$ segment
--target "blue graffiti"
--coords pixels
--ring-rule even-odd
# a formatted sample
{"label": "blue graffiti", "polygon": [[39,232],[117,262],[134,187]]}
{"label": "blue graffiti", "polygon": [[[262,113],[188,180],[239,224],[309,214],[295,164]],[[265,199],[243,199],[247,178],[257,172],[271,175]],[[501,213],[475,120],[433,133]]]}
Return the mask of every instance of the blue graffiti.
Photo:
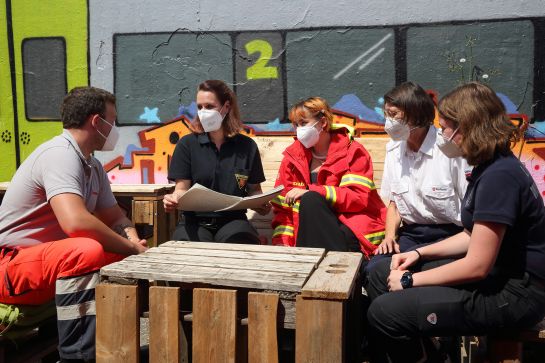
{"label": "blue graffiti", "polygon": [[197,113],[197,107],[195,102],[193,100],[189,106],[181,105],[180,106],[178,112],[178,117],[182,116],[186,116],[189,120],[193,120],[196,117]]}
{"label": "blue graffiti", "polygon": [[528,139],[545,139],[545,121],[537,121],[531,124],[530,124],[528,128],[525,133],[525,138]]}
{"label": "blue graffiti", "polygon": [[519,112],[516,105],[511,101],[507,95],[498,92],[497,95],[500,99],[504,105],[506,109],[507,113],[511,114],[515,114],[519,113]]}
{"label": "blue graffiti", "polygon": [[352,94],[348,94],[341,97],[341,98],[332,108],[354,115],[363,120],[382,123],[383,121],[383,116],[372,109],[363,104],[363,103],[356,95]]}
{"label": "blue graffiti", "polygon": [[151,123],[160,122],[160,120],[157,114],[158,112],[158,108],[156,107],[152,109],[148,108],[149,107],[144,107],[144,113],[139,116],[140,121],[141,120],[145,120],[147,123]]}
{"label": "blue graffiti", "polygon": [[144,147],[139,147],[133,144],[129,144],[126,149],[124,156],[123,163],[125,165],[132,165],[133,161],[131,156],[133,152],[145,152],[149,151],[149,149]]}

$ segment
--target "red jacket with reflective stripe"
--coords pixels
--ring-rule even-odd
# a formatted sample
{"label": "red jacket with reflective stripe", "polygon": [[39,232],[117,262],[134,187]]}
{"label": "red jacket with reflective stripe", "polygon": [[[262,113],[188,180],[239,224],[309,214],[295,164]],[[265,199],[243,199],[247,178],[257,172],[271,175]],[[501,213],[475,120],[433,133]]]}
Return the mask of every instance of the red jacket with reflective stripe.
{"label": "red jacket with reflective stripe", "polygon": [[330,131],[331,139],[327,157],[325,161],[318,172],[316,184],[311,184],[310,173],[311,151],[307,149],[297,140],[284,151],[282,160],[275,186],[284,185],[284,189],[281,195],[273,199],[273,209],[275,214],[272,223],[274,229],[272,243],[278,245],[295,246],[298,227],[298,216],[299,202],[292,206],[287,205],[284,200],[285,194],[293,188],[302,188],[317,192],[326,198],[336,212],[340,221],[351,229],[360,242],[361,251],[369,257],[384,237],[384,229],[386,213],[386,208],[376,190],[373,180],[373,169],[371,159],[366,149],[360,144],[351,140],[345,128]]}

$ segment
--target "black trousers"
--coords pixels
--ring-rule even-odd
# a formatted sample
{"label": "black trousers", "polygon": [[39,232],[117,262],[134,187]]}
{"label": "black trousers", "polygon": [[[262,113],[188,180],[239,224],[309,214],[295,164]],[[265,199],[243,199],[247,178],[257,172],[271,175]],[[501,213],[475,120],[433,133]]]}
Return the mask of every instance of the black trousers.
{"label": "black trousers", "polygon": [[[490,276],[476,283],[450,287],[439,286],[419,287],[388,293],[387,281],[391,259],[387,258],[380,261],[369,275],[366,284],[366,289],[371,300],[371,304],[367,312],[369,344],[372,362],[387,362],[388,358],[393,362],[415,362],[422,358],[423,350],[420,337],[475,335],[485,335],[503,328],[526,328],[538,323],[545,315],[545,289],[542,282],[531,278],[527,273],[519,278],[500,276]],[[451,260],[425,262],[415,268],[415,271],[430,269],[451,262]]]}
{"label": "black trousers", "polygon": [[[463,231],[463,227],[452,224],[408,224],[401,227],[398,233],[399,237],[398,241],[400,252],[405,252],[419,247],[425,244],[437,242]],[[392,254],[383,254],[373,256],[366,266],[364,271],[367,273],[373,269],[380,260],[392,256]]]}
{"label": "black trousers", "polygon": [[310,247],[323,248],[329,251],[357,252],[361,251],[359,241],[351,230],[347,226],[340,222],[335,213],[330,207],[325,198],[318,193],[310,191],[301,196],[299,211],[299,222],[296,246],[301,247]]}
{"label": "black trousers", "polygon": [[177,225],[172,237],[173,240],[187,241],[210,242],[235,243],[248,244],[259,244],[260,242],[257,231],[248,220],[243,219],[223,220],[213,223],[204,223],[197,218],[186,218]]}

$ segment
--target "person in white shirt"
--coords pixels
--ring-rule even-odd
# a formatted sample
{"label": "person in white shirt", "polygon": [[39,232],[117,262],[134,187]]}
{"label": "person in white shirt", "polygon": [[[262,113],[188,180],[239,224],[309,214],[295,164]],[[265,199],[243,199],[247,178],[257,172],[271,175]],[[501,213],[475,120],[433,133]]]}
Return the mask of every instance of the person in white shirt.
{"label": "person in white shirt", "polygon": [[450,158],[445,155],[450,150],[436,144],[436,140],[443,139],[441,132],[434,127],[435,107],[433,101],[423,88],[412,82],[406,82],[389,91],[384,97],[385,130],[393,140],[388,142],[380,194],[388,205],[384,240],[375,252],[374,256],[366,267],[367,273],[383,257],[413,249],[420,245],[439,241],[462,231],[460,216],[460,206],[467,186],[466,173],[470,173],[470,168],[465,160],[461,157]]}

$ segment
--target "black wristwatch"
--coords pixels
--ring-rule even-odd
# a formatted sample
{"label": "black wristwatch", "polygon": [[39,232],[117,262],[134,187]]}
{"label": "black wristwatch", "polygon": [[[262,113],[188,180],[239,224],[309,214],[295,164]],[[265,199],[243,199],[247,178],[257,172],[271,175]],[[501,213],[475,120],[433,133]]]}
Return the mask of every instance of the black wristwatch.
{"label": "black wristwatch", "polygon": [[412,272],[408,271],[406,271],[402,276],[400,280],[401,285],[403,289],[407,289],[412,287],[413,285],[413,281]]}

